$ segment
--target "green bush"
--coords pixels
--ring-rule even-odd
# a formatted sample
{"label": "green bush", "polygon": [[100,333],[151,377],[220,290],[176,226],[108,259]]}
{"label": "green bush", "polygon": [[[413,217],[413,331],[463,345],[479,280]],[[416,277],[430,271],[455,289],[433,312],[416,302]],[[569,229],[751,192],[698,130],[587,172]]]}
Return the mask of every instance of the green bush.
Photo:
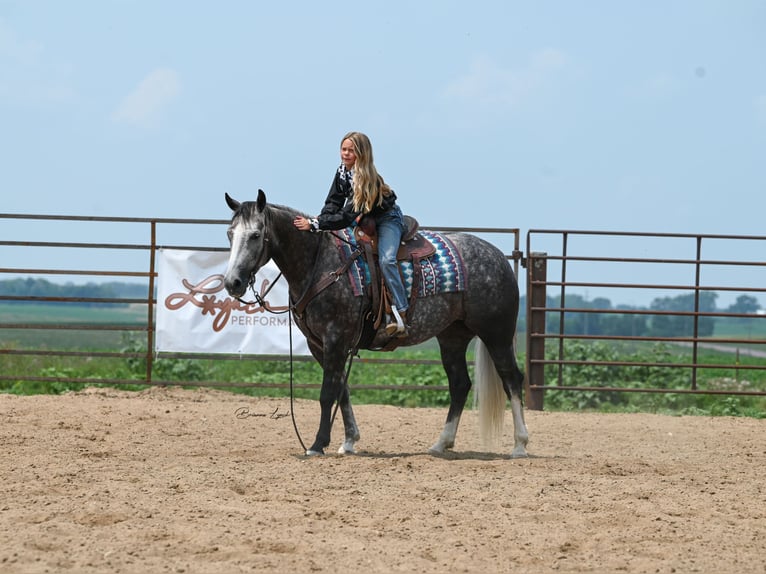
{"label": "green bush", "polygon": [[[186,359],[157,358],[152,363],[152,380],[161,381],[197,382],[209,379],[211,375],[211,371],[198,361]],[[130,373],[139,378],[145,377],[147,369],[146,344],[143,339],[133,336],[124,336],[121,353],[141,353],[139,357],[127,356],[125,360]]]}
{"label": "green bush", "polygon": [[[559,386],[559,372],[561,376],[560,386],[591,387],[596,389],[579,391],[553,390],[546,392],[544,402],[545,410],[595,410],[603,412],[662,412],[678,414],[701,414],[715,416],[743,416],[766,417],[766,398],[754,396],[727,396],[665,392],[646,392],[651,389],[686,391],[691,390],[691,368],[666,367],[661,364],[683,364],[692,362],[688,350],[662,343],[626,350],[617,345],[610,345],[600,342],[590,343],[568,340],[564,346],[564,360],[588,361],[584,364],[558,366],[554,364],[546,365],[545,382],[552,386]],[[720,373],[715,369],[698,369],[697,389],[707,389]],[[697,357],[700,363],[719,363],[733,358],[719,352]],[[765,388],[763,371],[750,371],[759,379],[752,388]],[[547,354],[548,361],[558,359],[557,350],[551,349]],[[610,362],[645,363],[638,365],[604,365]],[[634,389],[629,392],[605,389]],[[736,370],[737,365],[732,363],[732,369]]]}
{"label": "green bush", "polygon": [[[691,388],[691,369],[662,367],[669,363],[691,363],[689,349],[667,344],[623,344],[566,340],[564,347],[564,359],[582,361],[582,364],[561,366],[561,385],[567,387],[591,387],[584,391],[550,390],[544,393],[545,410],[620,412],[658,412],[689,415],[766,417],[766,397],[683,393]],[[34,355],[3,355],[1,364],[8,379],[0,382],[0,391],[24,394],[46,393],[55,394],[78,389],[109,379],[135,380],[135,385],[121,384],[122,389],[143,389],[146,372],[146,341],[140,335],[126,336],[116,347],[124,354],[118,357],[93,357]],[[373,403],[410,407],[449,405],[448,383],[434,343],[387,353],[364,351],[352,363],[350,382],[354,404]],[[257,360],[250,358],[177,359],[160,357],[153,361],[152,380],[192,384],[213,381],[227,390],[254,396],[289,396],[291,373],[297,398],[318,399],[323,369],[314,361],[301,358],[291,364],[286,360]],[[766,390],[766,370],[746,369],[750,365],[764,365],[764,359],[701,350],[697,362],[731,366],[726,368],[697,369],[697,389],[720,391]],[[559,386],[559,365],[549,364],[545,369],[546,385]],[[47,379],[43,381],[16,381],[12,373],[23,373]],[[557,359],[557,349],[550,345],[547,356],[548,360]],[[390,359],[409,362],[373,363],[368,359]],[[635,392],[635,389],[658,389],[671,392]],[[608,365],[621,362],[644,363],[633,365]],[[89,383],[69,382],[74,379],[89,379]],[[15,348],[13,343],[5,343],[6,348]],[[634,389],[630,393],[619,389]]]}

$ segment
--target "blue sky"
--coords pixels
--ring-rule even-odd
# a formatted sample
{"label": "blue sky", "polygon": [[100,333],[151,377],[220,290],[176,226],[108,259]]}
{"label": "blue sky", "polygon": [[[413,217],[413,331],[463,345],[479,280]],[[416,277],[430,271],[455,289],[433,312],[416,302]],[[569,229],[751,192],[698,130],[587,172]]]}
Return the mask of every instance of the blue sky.
{"label": "blue sky", "polygon": [[244,200],[263,187],[270,200],[311,212],[319,211],[338,162],[339,139],[347,130],[364,130],[372,139],[378,169],[397,192],[402,207],[426,225],[574,229],[764,235],[766,175],[766,3],[759,1],[537,1],[220,2],[73,1],[0,1],[0,212],[151,217],[226,218],[224,191]]}

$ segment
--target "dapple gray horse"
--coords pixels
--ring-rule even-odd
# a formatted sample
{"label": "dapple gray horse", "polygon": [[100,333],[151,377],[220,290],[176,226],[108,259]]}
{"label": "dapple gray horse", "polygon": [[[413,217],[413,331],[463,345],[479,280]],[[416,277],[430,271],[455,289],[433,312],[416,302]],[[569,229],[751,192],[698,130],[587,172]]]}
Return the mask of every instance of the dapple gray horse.
{"label": "dapple gray horse", "polygon": [[[320,395],[321,415],[316,439],[306,454],[322,454],[330,442],[333,405],[338,400],[345,429],[345,439],[338,452],[352,453],[360,436],[345,382],[347,360],[351,351],[357,349],[365,316],[370,316],[371,299],[368,288],[363,294],[354,293],[351,282],[346,279],[348,264],[333,232],[302,232],[293,226],[294,217],[304,214],[292,208],[267,203],[265,193],[260,189],[256,201],[238,202],[226,194],[227,203],[234,213],[228,230],[230,253],[224,284],[231,297],[242,297],[259,269],[270,260],[274,261],[288,283],[291,306],[301,310],[294,318],[309,342],[310,351],[324,369]],[[408,316],[409,336],[394,344],[414,345],[436,336],[449,384],[450,404],[444,428],[430,452],[443,453],[454,446],[458,426],[471,385],[466,356],[469,343],[477,336],[474,376],[476,380],[480,431],[488,441],[497,441],[501,432],[507,397],[510,401],[514,426],[514,446],[511,457],[525,457],[528,436],[523,414],[522,394],[523,376],[517,365],[513,345],[519,302],[519,292],[516,277],[504,254],[495,246],[476,236],[464,233],[438,233],[458,251],[465,277],[465,288],[456,292],[441,292],[418,298]],[[389,342],[382,326],[366,340],[365,348],[379,349]]]}

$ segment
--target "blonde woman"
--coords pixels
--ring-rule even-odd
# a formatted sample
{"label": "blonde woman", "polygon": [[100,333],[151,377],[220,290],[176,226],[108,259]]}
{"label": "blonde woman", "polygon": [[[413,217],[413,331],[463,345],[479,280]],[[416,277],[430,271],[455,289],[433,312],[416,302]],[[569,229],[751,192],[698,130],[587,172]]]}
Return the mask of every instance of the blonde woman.
{"label": "blonde woman", "polygon": [[341,163],[336,172],[324,205],[318,217],[309,219],[299,216],[294,219],[294,226],[305,231],[338,230],[359,222],[364,215],[374,219],[378,236],[378,254],[381,271],[392,300],[392,316],[386,326],[386,333],[392,336],[407,337],[406,316],[408,301],[396,260],[396,255],[404,228],[404,221],[401,209],[396,202],[396,194],[384,181],[375,168],[371,142],[365,134],[358,132],[348,132],[341,141],[340,151]]}

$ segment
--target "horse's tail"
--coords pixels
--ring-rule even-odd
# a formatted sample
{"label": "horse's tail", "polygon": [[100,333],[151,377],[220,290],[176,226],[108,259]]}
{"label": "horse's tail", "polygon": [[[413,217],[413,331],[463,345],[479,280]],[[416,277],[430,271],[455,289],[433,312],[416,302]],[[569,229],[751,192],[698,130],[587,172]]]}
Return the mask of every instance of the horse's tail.
{"label": "horse's tail", "polygon": [[474,378],[475,382],[474,405],[478,407],[480,437],[483,445],[490,448],[498,446],[502,437],[506,400],[506,396],[501,379],[486,347],[481,339],[477,339],[475,350]]}

